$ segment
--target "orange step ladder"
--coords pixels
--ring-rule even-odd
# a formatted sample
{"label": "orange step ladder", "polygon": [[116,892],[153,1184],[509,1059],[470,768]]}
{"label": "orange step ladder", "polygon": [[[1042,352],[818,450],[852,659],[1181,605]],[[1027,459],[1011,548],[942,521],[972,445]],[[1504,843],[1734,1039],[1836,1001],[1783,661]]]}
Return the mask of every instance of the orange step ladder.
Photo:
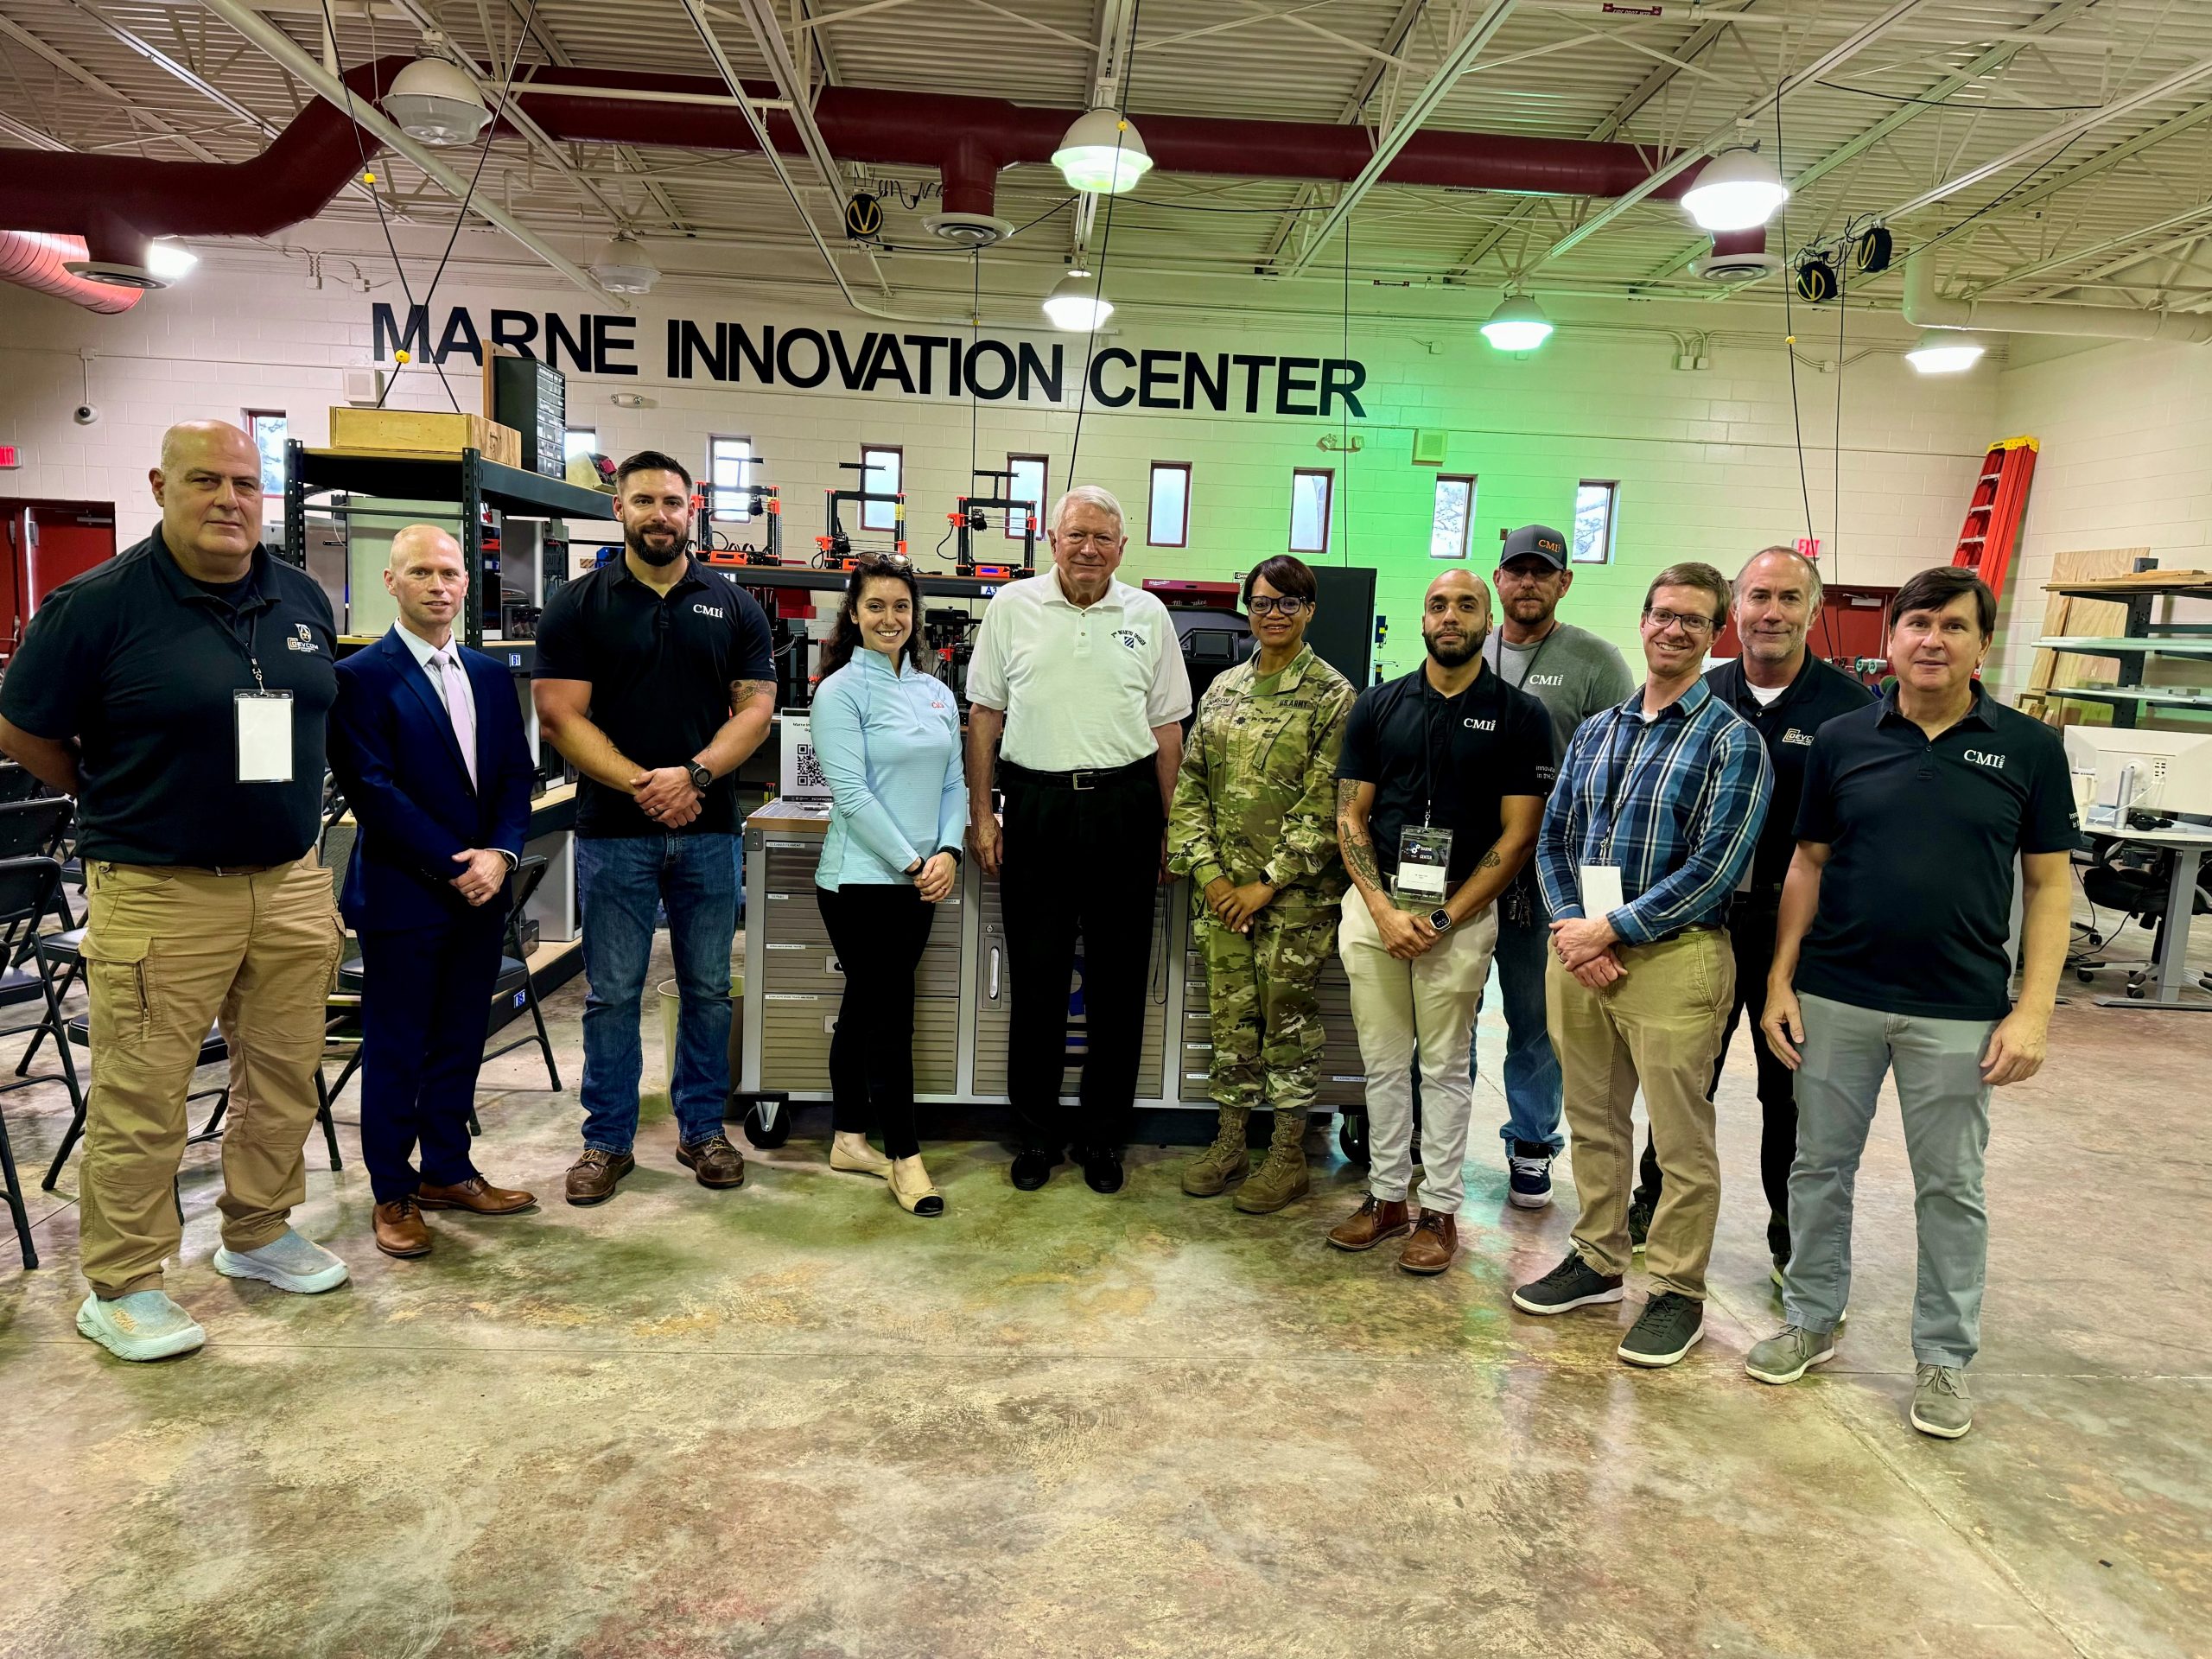
{"label": "orange step ladder", "polygon": [[2000,595],[2021,527],[2039,446],[2037,439],[2025,435],[2003,439],[1988,451],[1967,514],[1952,563],[1973,569],[1993,592]]}

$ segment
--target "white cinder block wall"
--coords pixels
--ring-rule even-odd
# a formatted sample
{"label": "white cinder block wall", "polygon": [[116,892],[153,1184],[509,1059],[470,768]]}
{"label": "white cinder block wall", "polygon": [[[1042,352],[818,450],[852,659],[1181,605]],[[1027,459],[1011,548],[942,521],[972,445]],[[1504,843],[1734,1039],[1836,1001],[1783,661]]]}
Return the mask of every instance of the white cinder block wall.
{"label": "white cinder block wall", "polygon": [[[2023,533],[2001,611],[1997,682],[2008,698],[2024,688],[2045,610],[2044,586],[2060,552],[2147,546],[2165,569],[2212,569],[2212,352],[2202,346],[2142,342],[2016,341],[2010,365],[1998,378],[1999,419],[2006,435],[2032,435],[2042,443]],[[2192,621],[2212,620],[2212,608],[2184,606],[2175,613]]]}
{"label": "white cinder block wall", "polygon": [[[1993,372],[1926,381],[1888,350],[1866,353],[1845,373],[1838,498],[1834,376],[1801,365],[1804,485],[1777,320],[1763,311],[1622,306],[1568,318],[1541,352],[1517,361],[1493,353],[1465,322],[1352,317],[1351,354],[1367,365],[1357,455],[1324,454],[1316,442],[1340,425],[1313,417],[1090,407],[1081,417],[1079,475],[1122,496],[1134,535],[1124,575],[1228,578],[1287,545],[1292,468],[1333,465],[1338,480],[1330,557],[1378,568],[1378,607],[1391,620],[1386,667],[1399,672],[1417,662],[1419,594],[1439,569],[1427,548],[1436,469],[1411,464],[1414,429],[1445,428],[1451,447],[1442,471],[1479,477],[1470,566],[1487,575],[1502,529],[1535,520],[1567,529],[1579,479],[1620,481],[1615,563],[1580,569],[1566,614],[1610,635],[1637,659],[1635,619],[1649,578],[1669,562],[1702,557],[1731,572],[1757,547],[1805,534],[1807,489],[1830,582],[1891,584],[1949,556],[1980,454],[1998,433]],[[0,439],[22,446],[22,469],[0,477],[0,493],[115,501],[125,543],[155,521],[143,477],[168,423],[263,407],[286,410],[294,435],[320,445],[346,369],[372,360],[371,302],[399,294],[307,289],[295,265],[252,270],[211,259],[188,282],[114,319],[0,287]],[[812,391],[667,380],[660,340],[668,316],[842,329],[856,343],[871,320],[725,290],[652,296],[639,306],[636,377],[570,375],[570,421],[594,426],[607,453],[661,447],[701,467],[710,432],[750,435],[786,504],[786,546],[811,550],[823,497],[863,442],[903,445],[912,543],[925,563],[969,468],[971,410],[966,401],[824,387]],[[1340,356],[1341,320],[1142,315],[1100,346]],[[986,334],[1068,346],[1067,397],[1061,406],[984,402],[973,414],[977,463],[1001,467],[1009,451],[1049,454],[1052,492],[1066,486],[1083,337],[988,328]],[[1149,462],[1192,463],[1190,546],[1153,550],[1142,544]],[[518,281],[499,290],[442,289],[435,309],[467,305],[481,332],[493,306],[575,314],[588,308],[572,289]],[[1707,371],[1680,371],[1668,327],[1737,328],[1711,344]],[[434,378],[419,368],[403,378],[394,406],[447,408]],[[446,366],[462,408],[478,406],[476,365],[458,354]],[[100,423],[71,424],[87,382]],[[614,393],[641,393],[652,407],[616,408]]]}

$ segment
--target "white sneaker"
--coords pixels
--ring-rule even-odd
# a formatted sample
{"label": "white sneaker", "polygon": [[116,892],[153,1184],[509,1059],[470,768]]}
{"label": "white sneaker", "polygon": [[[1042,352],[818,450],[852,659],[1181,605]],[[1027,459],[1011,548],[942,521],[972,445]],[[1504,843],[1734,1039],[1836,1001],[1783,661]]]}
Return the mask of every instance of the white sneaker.
{"label": "white sneaker", "polygon": [[186,1311],[161,1290],[149,1288],[110,1300],[89,1294],[76,1315],[78,1331],[125,1361],[142,1362],[156,1360],[195,1351],[206,1344],[206,1332]]}
{"label": "white sneaker", "polygon": [[289,1228],[275,1241],[254,1251],[238,1252],[219,1247],[213,1262],[217,1271],[229,1277],[262,1280],[288,1292],[308,1294],[323,1293],[346,1282],[349,1275],[346,1264],[335,1255]]}

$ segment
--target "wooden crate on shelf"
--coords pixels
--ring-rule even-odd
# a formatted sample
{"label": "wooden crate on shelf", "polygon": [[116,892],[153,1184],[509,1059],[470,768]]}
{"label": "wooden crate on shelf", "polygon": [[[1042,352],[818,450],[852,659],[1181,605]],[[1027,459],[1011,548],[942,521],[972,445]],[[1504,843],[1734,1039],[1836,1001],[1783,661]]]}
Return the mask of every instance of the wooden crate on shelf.
{"label": "wooden crate on shelf", "polygon": [[475,414],[383,410],[342,406],[329,410],[331,448],[348,452],[409,457],[457,459],[464,448],[475,448],[488,460],[511,467],[520,464],[521,440],[518,431]]}

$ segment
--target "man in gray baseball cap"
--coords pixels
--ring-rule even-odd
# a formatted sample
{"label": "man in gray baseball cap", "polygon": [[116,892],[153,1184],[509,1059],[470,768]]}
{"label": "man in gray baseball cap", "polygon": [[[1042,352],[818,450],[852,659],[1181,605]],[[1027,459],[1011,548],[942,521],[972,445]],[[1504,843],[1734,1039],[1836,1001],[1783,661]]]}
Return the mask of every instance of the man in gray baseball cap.
{"label": "man in gray baseball cap", "polygon": [[[1584,719],[1624,701],[1638,683],[1617,647],[1594,633],[1557,620],[1556,609],[1573,582],[1566,537],[1553,527],[1531,524],[1505,533],[1495,578],[1498,623],[1484,646],[1484,659],[1509,683],[1541,702],[1554,724],[1555,762]],[[1562,1150],[1560,1073],[1547,1027],[1545,976],[1548,936],[1548,918],[1531,869],[1526,868],[1498,900],[1499,935],[1494,951],[1509,1033],[1502,1072],[1509,1113],[1501,1132],[1508,1154],[1510,1201],[1518,1207],[1540,1208],[1551,1202],[1550,1162]]]}

